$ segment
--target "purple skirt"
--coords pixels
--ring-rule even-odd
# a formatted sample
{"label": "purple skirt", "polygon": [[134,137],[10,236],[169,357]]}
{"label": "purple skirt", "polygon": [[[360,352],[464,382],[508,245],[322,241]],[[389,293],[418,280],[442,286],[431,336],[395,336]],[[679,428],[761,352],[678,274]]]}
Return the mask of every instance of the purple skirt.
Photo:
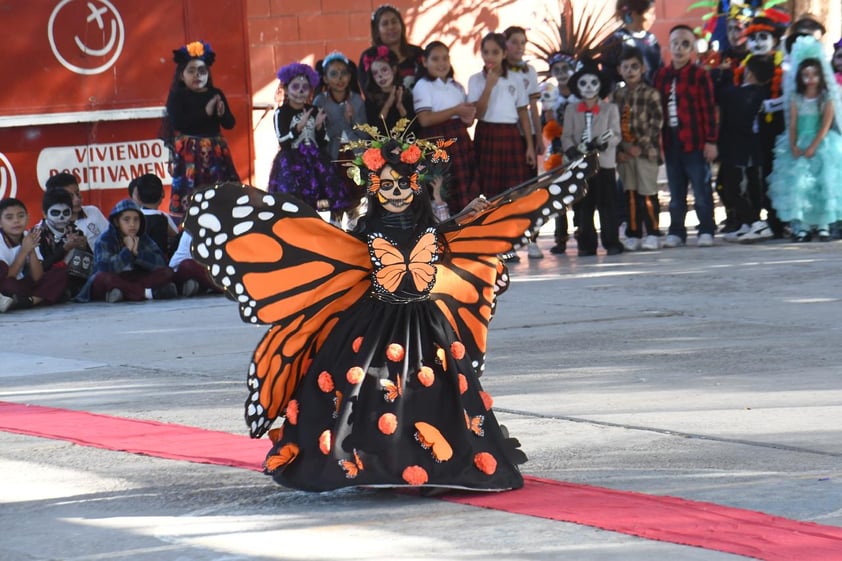
{"label": "purple skirt", "polygon": [[325,158],[315,144],[302,144],[297,148],[280,150],[274,159],[268,183],[268,193],[280,192],[290,194],[300,199],[315,209],[336,212],[343,211],[353,206],[351,202],[347,186],[338,173],[336,166]]}

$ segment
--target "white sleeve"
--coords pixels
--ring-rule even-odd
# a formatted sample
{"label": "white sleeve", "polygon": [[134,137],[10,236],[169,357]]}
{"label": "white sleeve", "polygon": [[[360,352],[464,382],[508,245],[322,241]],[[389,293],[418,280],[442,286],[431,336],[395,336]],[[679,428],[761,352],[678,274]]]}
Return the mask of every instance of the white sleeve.
{"label": "white sleeve", "polygon": [[421,78],[416,83],[413,89],[413,97],[414,111],[417,113],[423,111],[431,111],[433,106],[431,82],[425,78]]}
{"label": "white sleeve", "polygon": [[540,90],[539,88],[537,72],[534,67],[530,64],[527,65],[528,71],[528,75],[529,85],[528,89],[527,94],[530,99],[540,97]]}
{"label": "white sleeve", "polygon": [[467,100],[469,103],[473,103],[477,102],[482,93],[485,85],[485,81],[482,73],[478,73],[471,76],[468,83],[468,89]]}
{"label": "white sleeve", "polygon": [[516,89],[516,108],[527,107],[529,103],[529,99],[528,95],[523,86],[522,80],[516,79],[511,79],[510,83],[514,84]]}

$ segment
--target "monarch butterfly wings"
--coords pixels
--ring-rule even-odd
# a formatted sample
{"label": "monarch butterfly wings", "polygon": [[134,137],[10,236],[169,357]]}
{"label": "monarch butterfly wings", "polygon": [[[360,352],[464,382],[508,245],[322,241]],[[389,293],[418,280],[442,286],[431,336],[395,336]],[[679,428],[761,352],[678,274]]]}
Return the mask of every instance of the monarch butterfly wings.
{"label": "monarch butterfly wings", "polygon": [[496,256],[528,242],[524,234],[539,227],[585,194],[588,178],[596,172],[598,164],[596,153],[591,153],[562,168],[556,169],[505,192],[490,200],[487,208],[461,224],[452,219],[439,225],[439,229],[446,242],[448,250],[439,262],[436,284],[432,292],[432,299],[447,318],[474,361],[478,374],[482,373],[488,327],[494,311],[496,297],[508,287],[508,271]]}
{"label": "monarch butterfly wings", "polygon": [[252,187],[228,183],[195,192],[185,220],[185,227],[193,236],[192,252],[195,259],[207,266],[212,278],[239,304],[242,320],[251,323],[273,324],[255,351],[248,375],[249,396],[246,402],[246,418],[252,437],[259,437],[267,431],[275,418],[284,411],[301,377],[341,314],[369,290],[371,265],[366,243],[325,222],[313,209],[290,195],[269,194]]}

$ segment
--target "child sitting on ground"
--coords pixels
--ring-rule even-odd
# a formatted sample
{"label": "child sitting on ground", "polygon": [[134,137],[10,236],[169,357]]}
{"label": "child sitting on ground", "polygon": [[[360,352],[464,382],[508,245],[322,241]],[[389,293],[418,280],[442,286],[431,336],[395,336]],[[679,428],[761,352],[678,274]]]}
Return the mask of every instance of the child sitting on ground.
{"label": "child sitting on ground", "polygon": [[67,276],[61,269],[55,269],[45,273],[37,251],[41,238],[41,231],[37,226],[29,231],[25,230],[29,217],[24,203],[16,198],[7,198],[0,201],[0,313],[16,309],[24,309],[43,304],[53,304],[61,300],[66,287]]}
{"label": "child sitting on ground", "polygon": [[69,299],[76,295],[85,283],[91,272],[93,257],[93,251],[88,245],[85,235],[75,225],[72,220],[73,199],[71,194],[63,189],[53,189],[45,192],[42,201],[44,218],[37,226],[41,233],[38,251],[45,272],[56,268],[63,271],[66,276],[67,288],[65,298]]}
{"label": "child sitting on ground", "polygon": [[145,174],[133,179],[134,189],[129,188],[133,194],[132,198],[144,214],[146,226],[145,232],[154,240],[166,257],[170,257],[174,250],[178,233],[178,228],[170,215],[159,209],[164,197],[164,190],[162,180],[155,174]]}
{"label": "child sitting on ground", "polygon": [[173,271],[168,267],[163,253],[154,241],[144,232],[145,220],[140,208],[131,199],[125,199],[116,204],[109,216],[109,226],[96,243],[94,251],[94,273],[77,297],[77,301],[102,300],[112,303],[124,300],[139,301],[146,299],[167,299],[177,296],[176,286],[172,281]]}

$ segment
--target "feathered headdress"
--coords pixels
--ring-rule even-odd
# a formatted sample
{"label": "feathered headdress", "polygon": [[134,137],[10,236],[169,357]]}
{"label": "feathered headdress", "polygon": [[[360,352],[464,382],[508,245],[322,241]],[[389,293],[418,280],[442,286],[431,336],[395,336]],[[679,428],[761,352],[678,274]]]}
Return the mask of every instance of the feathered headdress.
{"label": "feathered headdress", "polygon": [[319,83],[319,76],[313,68],[306,64],[294,62],[280,68],[277,73],[278,78],[284,87],[285,87],[297,77],[302,76],[306,78],[312,89],[315,89]]}
{"label": "feathered headdress", "polygon": [[427,139],[417,139],[414,133],[408,132],[411,120],[404,118],[399,120],[387,135],[382,134],[378,128],[368,124],[357,124],[354,128],[367,134],[371,139],[356,140],[343,144],[342,150],[350,150],[358,154],[353,160],[343,162],[347,176],[360,186],[368,184],[371,191],[378,185],[380,172],[387,164],[401,168],[410,168],[412,173],[406,175],[418,174],[412,189],[417,190],[417,179],[422,178],[429,168],[429,164],[449,161],[449,156],[444,148],[453,142],[439,139],[435,142]]}
{"label": "feathered headdress", "polygon": [[761,14],[766,15],[773,19],[789,17],[783,12],[773,9],[774,6],[784,3],[788,0],[767,0],[765,3],[757,0],[744,1],[738,0],[699,0],[688,7],[687,12],[699,9],[706,9],[707,13],[701,17],[704,25],[695,29],[696,35],[707,40],[712,36],[721,17],[739,21],[745,25],[749,25],[752,19]]}
{"label": "feathered headdress", "polygon": [[202,60],[207,66],[211,66],[215,60],[215,53],[212,49],[210,44],[204,41],[198,40],[187,44],[173,51],[173,61],[178,64],[185,64],[191,60],[196,59]]}
{"label": "feathered headdress", "polygon": [[[614,30],[616,24],[607,11],[607,3],[589,3],[588,7],[574,12],[573,2],[566,0],[558,0],[558,18],[543,17],[544,28],[530,29],[531,43],[535,54],[552,66],[551,58],[565,54],[571,55],[577,60],[585,57],[598,61],[606,40]],[[543,13],[554,13],[548,7]],[[598,4],[601,8],[593,8]],[[549,74],[549,70],[543,74]]]}

